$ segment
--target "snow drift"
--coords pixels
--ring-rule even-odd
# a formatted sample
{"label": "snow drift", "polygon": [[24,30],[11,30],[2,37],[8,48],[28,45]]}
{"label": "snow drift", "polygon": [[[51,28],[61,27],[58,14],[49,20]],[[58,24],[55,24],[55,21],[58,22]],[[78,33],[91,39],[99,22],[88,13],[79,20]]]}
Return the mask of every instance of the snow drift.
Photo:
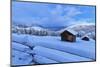
{"label": "snow drift", "polygon": [[38,63],[39,64],[49,64],[56,63],[60,63],[58,62],[45,57],[38,55],[34,55],[34,61]]}
{"label": "snow drift", "polygon": [[60,51],[56,50],[43,47],[37,46],[36,46],[33,51],[34,51],[35,54],[38,55],[46,57],[51,59],[62,63],[63,62],[71,62],[84,61],[91,61],[93,59],[90,59],[82,57],[68,53],[67,53]]}
{"label": "snow drift", "polygon": [[[20,51],[14,50],[12,50],[12,65],[26,65],[31,64],[32,58],[33,60],[32,56],[26,53]],[[34,64],[34,63],[33,62],[33,64]]]}
{"label": "snow drift", "polygon": [[[81,40],[78,38],[77,37],[77,41],[75,43],[65,42],[60,40],[60,37],[45,36],[40,36],[42,37],[38,36],[27,36],[25,39],[27,39],[25,46],[26,44],[33,47],[36,46],[41,46],[49,48],[54,49],[61,51],[67,52],[81,56],[88,58],[95,59],[95,41],[92,40],[88,42]],[[18,35],[20,37],[17,39],[21,39],[21,38],[26,37],[24,36],[20,35],[22,36]],[[16,40],[17,41],[14,37],[13,40],[14,42]],[[24,39],[22,39],[22,41],[24,41]]]}

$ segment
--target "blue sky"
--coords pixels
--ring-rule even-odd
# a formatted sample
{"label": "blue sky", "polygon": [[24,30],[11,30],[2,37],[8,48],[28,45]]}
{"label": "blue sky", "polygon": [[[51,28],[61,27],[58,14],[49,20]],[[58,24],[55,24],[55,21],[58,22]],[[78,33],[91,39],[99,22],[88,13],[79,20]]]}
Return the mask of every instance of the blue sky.
{"label": "blue sky", "polygon": [[95,23],[95,7],[93,6],[85,6],[75,5],[71,5],[65,4],[67,5],[58,4],[54,4],[38,3],[22,2],[12,2],[12,17],[13,23],[22,24],[30,25],[34,24],[33,25],[35,24],[40,25],[46,27],[57,27],[68,26],[73,24],[86,23]]}

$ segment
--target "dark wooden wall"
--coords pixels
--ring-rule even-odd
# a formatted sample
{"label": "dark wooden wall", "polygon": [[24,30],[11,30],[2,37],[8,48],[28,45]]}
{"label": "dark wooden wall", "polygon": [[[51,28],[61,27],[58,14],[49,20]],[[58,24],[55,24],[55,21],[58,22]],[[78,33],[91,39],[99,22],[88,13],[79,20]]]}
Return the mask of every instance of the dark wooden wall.
{"label": "dark wooden wall", "polygon": [[76,40],[76,36],[74,35],[72,35],[66,32],[63,32],[61,35],[61,40],[64,41],[75,42]]}

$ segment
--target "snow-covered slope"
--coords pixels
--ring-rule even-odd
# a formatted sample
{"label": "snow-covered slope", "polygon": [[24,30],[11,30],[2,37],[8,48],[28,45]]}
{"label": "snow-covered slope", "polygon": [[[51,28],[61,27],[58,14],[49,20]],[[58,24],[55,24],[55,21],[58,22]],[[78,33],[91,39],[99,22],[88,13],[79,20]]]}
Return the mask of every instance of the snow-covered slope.
{"label": "snow-covered slope", "polygon": [[78,32],[79,31],[85,31],[86,33],[90,32],[94,32],[95,30],[95,24],[91,23],[86,23],[82,24],[78,24],[72,25],[66,28],[71,29],[72,29]]}
{"label": "snow-covered slope", "polygon": [[[27,45],[34,47],[35,46],[41,46],[49,48],[56,49],[61,51],[68,52],[79,55],[94,59],[95,59],[95,41],[93,40],[88,41],[84,41],[79,38],[78,37],[75,43],[73,43],[61,41],[60,37],[48,36],[30,36],[26,37],[27,39]],[[23,37],[22,35],[20,35],[22,36],[18,35],[20,39]],[[21,43],[19,40],[15,40],[17,41]],[[14,41],[15,41],[14,37],[13,40]]]}
{"label": "snow-covered slope", "polygon": [[[60,63],[58,62],[53,60],[42,56],[40,55],[34,55],[34,61],[38,63],[36,64],[49,64],[56,63]],[[41,49],[40,48],[40,50],[41,50]]]}
{"label": "snow-covered slope", "polygon": [[[12,38],[12,65],[20,65],[37,64],[49,64],[53,63],[68,62],[86,61],[91,61],[95,60],[95,40],[92,39],[95,39],[95,25],[93,24],[78,24],[76,25],[72,25],[68,27],[62,29],[58,31],[54,31],[40,27],[40,26],[25,27],[23,26],[24,27],[14,26],[13,24],[12,29],[12,33],[13,31]],[[70,30],[76,32],[74,33],[78,33],[76,35],[80,36],[87,35],[91,38],[94,38],[89,40],[91,41],[84,41],[79,38],[81,37],[77,37],[76,42],[73,43],[61,41],[60,36],[59,36],[61,32],[65,31],[63,30]],[[53,51],[54,53],[54,54],[52,53]],[[68,57],[63,57],[66,56]],[[72,58],[74,59],[71,59]]]}
{"label": "snow-covered slope", "polygon": [[[12,56],[13,60],[12,58],[13,63],[11,64],[18,65],[24,64],[22,65],[31,64],[47,64],[54,63],[67,62],[71,62],[86,61],[91,61],[95,60],[95,42],[94,40],[86,41],[80,40],[80,38],[77,38],[77,41],[73,43],[69,42],[61,41],[60,37],[58,36],[59,37],[55,36],[37,36],[22,34],[13,34],[12,39],[12,52],[13,58]],[[23,57],[28,57],[24,60],[26,60],[24,63]],[[22,58],[21,60],[19,59]]]}
{"label": "snow-covered slope", "polygon": [[13,42],[12,43],[12,49],[22,52],[26,53],[30,53],[31,51],[29,47],[25,45],[21,44],[18,42],[19,43]]}
{"label": "snow-covered slope", "polygon": [[84,61],[92,61],[92,59],[87,58],[79,56],[72,54],[61,51],[53,49],[43,47],[39,46],[36,46],[33,51],[34,51],[35,54],[43,56],[51,59],[62,63],[63,62],[71,62]]}
{"label": "snow-covered slope", "polygon": [[47,35],[54,36],[59,36],[60,34],[61,33],[66,30],[71,30],[77,33],[77,36],[80,37],[86,35],[88,35],[90,38],[95,39],[95,24],[91,23],[85,23],[83,24],[77,24],[68,26],[65,28],[60,29],[57,31],[52,30],[45,28],[44,28],[40,26],[34,25],[30,27],[31,26],[26,27],[22,26],[23,27],[18,26],[14,25],[16,26],[13,25],[12,27],[12,31],[13,33],[26,34],[34,35],[45,36],[49,36]]}
{"label": "snow-covered slope", "polygon": [[24,34],[36,35],[41,36],[45,36],[49,35],[54,36],[58,36],[59,35],[58,32],[47,29],[37,26],[27,27],[22,27],[16,26],[12,26],[12,31],[13,33]]}
{"label": "snow-covered slope", "polygon": [[[32,56],[24,52],[19,51],[12,49],[12,65],[29,65],[31,62],[33,58],[32,57]],[[32,64],[34,64],[33,62]]]}
{"label": "snow-covered slope", "polygon": [[95,30],[95,24],[90,23],[87,23],[83,24],[79,24],[71,25],[65,28],[60,30],[59,32],[61,32],[63,30],[71,29],[77,32],[82,31],[84,31],[86,33],[90,32],[94,32]]}
{"label": "snow-covered slope", "polygon": [[95,24],[91,23],[85,23],[83,24],[78,24],[72,25],[58,31],[57,32],[61,33],[65,30],[72,30],[76,32],[78,37],[82,37],[82,36],[86,35],[95,40],[95,36],[96,38],[95,33]]}

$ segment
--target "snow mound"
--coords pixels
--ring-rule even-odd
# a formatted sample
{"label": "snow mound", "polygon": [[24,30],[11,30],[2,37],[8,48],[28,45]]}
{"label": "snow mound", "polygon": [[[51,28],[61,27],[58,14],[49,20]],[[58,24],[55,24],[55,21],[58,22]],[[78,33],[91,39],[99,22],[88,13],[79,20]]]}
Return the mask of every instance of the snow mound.
{"label": "snow mound", "polygon": [[37,55],[34,55],[34,61],[40,64],[49,64],[56,63],[60,63],[58,62],[45,57]]}
{"label": "snow mound", "polygon": [[31,51],[30,48],[22,44],[14,42],[12,42],[12,49],[23,52],[28,53],[32,52]]}
{"label": "snow mound", "polygon": [[[47,64],[54,63],[69,62],[87,61],[91,61],[95,60],[95,41],[90,39],[90,41],[84,41],[77,37],[77,41],[72,43],[71,42],[61,41],[61,37],[57,36],[37,36],[22,34],[23,35],[19,34],[21,35],[17,34],[12,34],[12,59],[13,63],[11,64],[16,65],[20,65],[24,64],[22,65],[31,64],[35,64],[36,61],[37,64]],[[31,46],[34,49],[30,49]],[[33,58],[34,60],[35,62],[33,62]],[[21,61],[20,59],[21,56]]]}
{"label": "snow mound", "polygon": [[67,52],[81,56],[93,59],[95,59],[95,41],[91,40],[87,42],[82,40],[79,38],[77,38],[77,41],[73,43],[62,41],[61,41],[60,37],[54,37],[50,36],[44,37],[40,37],[32,36],[34,37],[29,37],[28,43],[32,46],[39,46],[37,45],[41,46],[54,49],[62,51]]}
{"label": "snow mound", "polygon": [[[15,50],[12,50],[12,65],[29,65],[30,64],[32,60],[32,56],[26,53]],[[34,63],[33,62],[33,64],[34,64]]]}
{"label": "snow mound", "polygon": [[[67,52],[78,55],[89,58],[94,59],[95,59],[95,41],[93,40],[87,41],[89,42],[84,41],[79,38],[76,39],[78,40],[74,43],[67,42],[63,41],[61,41],[60,37],[48,36],[28,36],[26,41],[27,45],[32,46],[30,47],[41,46],[54,49],[61,51]],[[23,38],[22,39],[23,42],[25,39],[23,39],[24,36],[21,35],[21,38],[20,38],[20,34],[17,40],[15,41],[20,41],[18,39],[19,39]]]}

